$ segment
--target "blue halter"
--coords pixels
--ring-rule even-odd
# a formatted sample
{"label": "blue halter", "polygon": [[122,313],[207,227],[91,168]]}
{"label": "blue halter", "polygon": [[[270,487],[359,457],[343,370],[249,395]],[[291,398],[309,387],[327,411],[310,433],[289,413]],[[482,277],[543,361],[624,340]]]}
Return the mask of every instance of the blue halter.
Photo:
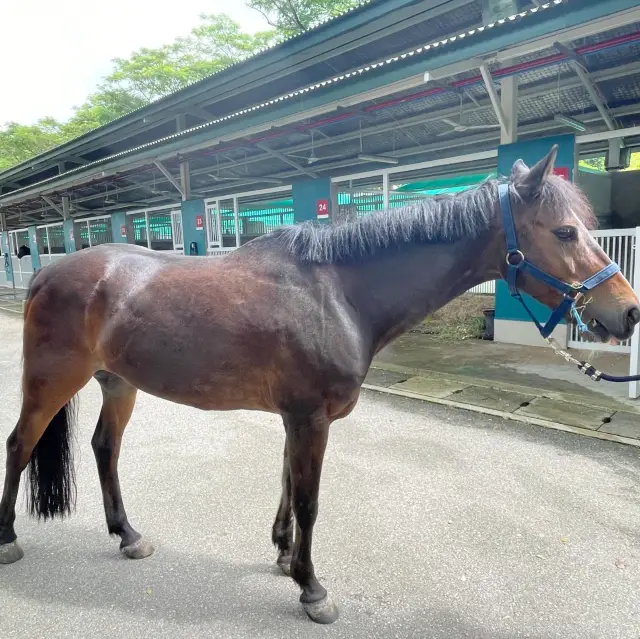
{"label": "blue halter", "polygon": [[[620,270],[619,266],[613,262],[583,282],[568,284],[544,272],[526,260],[524,255],[518,248],[517,240],[507,184],[500,184],[499,189],[499,201],[507,247],[506,261],[508,266],[506,278],[511,296],[520,302],[544,338],[548,337],[565,316],[570,313],[575,320],[581,333],[588,332],[588,328],[583,322],[575,305],[578,294],[586,293],[611,277]],[[523,272],[557,290],[563,295],[563,299],[553,311],[545,325],[540,324],[525,302],[517,286],[517,277],[519,272]]]}

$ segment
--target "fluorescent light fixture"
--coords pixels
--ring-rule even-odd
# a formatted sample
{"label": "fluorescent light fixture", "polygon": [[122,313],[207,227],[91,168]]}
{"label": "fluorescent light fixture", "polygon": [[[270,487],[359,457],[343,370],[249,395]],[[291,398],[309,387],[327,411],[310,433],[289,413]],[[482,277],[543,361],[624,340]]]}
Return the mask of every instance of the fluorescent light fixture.
{"label": "fluorescent light fixture", "polygon": [[399,160],[393,157],[381,155],[372,155],[360,153],[357,157],[359,160],[367,162],[375,162],[388,164],[395,165],[399,164]]}
{"label": "fluorescent light fixture", "polygon": [[568,116],[560,114],[556,114],[554,117],[554,121],[562,123],[569,127],[581,132],[586,132],[586,127],[583,123],[578,120]]}

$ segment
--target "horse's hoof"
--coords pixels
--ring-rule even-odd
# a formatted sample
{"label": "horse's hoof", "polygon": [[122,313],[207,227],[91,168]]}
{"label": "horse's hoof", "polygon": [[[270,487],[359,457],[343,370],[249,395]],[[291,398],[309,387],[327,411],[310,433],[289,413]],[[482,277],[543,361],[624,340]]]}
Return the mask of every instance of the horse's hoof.
{"label": "horse's hoof", "polygon": [[320,624],[330,624],[336,621],[339,616],[339,611],[337,607],[333,602],[328,595],[318,601],[310,603],[302,602],[303,609],[311,620]]}
{"label": "horse's hoof", "polygon": [[121,552],[129,559],[143,559],[153,554],[154,548],[151,544],[141,537],[139,540],[129,545],[120,547]]}
{"label": "horse's hoof", "polygon": [[0,545],[0,564],[11,564],[18,561],[23,558],[24,552],[15,539],[14,541],[7,544]]}
{"label": "horse's hoof", "polygon": [[284,555],[278,557],[277,561],[277,565],[281,570],[285,576],[290,577],[291,575],[291,562],[292,558],[291,555]]}

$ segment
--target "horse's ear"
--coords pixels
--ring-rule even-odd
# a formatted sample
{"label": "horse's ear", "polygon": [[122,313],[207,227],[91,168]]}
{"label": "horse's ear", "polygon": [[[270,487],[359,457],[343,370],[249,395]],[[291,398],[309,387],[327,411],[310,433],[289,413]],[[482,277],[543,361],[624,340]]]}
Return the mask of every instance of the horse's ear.
{"label": "horse's ear", "polygon": [[522,159],[519,159],[512,165],[511,178],[512,181],[522,180],[528,173],[530,169],[527,166]]}
{"label": "horse's ear", "polygon": [[554,144],[547,156],[538,162],[524,175],[517,180],[516,189],[521,196],[526,199],[531,199],[536,197],[539,193],[542,185],[547,178],[553,173],[554,165],[558,149],[557,145]]}

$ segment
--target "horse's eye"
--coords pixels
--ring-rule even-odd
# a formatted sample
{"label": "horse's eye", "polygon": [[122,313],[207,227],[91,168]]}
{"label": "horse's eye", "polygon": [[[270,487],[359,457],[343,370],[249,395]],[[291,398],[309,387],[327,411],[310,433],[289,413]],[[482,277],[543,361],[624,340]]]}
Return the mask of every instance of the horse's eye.
{"label": "horse's eye", "polygon": [[562,227],[553,231],[554,235],[560,240],[566,242],[575,240],[577,236],[576,229],[573,227]]}

